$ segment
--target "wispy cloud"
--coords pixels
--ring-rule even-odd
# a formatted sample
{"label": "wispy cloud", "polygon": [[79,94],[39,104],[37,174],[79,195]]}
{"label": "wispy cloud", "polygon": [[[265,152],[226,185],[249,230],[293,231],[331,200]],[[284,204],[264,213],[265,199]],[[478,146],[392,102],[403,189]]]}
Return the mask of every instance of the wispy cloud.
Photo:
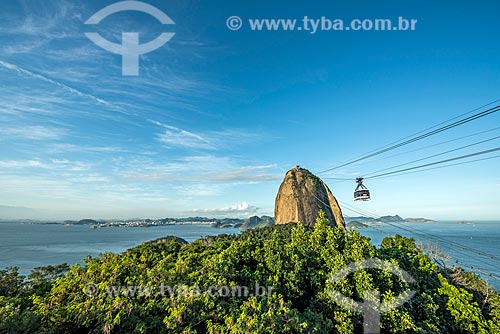
{"label": "wispy cloud", "polygon": [[50,2],[39,0],[19,0],[20,4],[23,10],[17,15],[9,15],[10,24],[3,26],[0,30],[4,33],[30,35],[39,37],[56,38],[62,38],[68,35],[67,31],[73,28],[66,25],[61,26],[61,23],[73,18],[78,18],[83,9],[83,3],[79,1],[69,1],[61,0]]}
{"label": "wispy cloud", "polygon": [[23,126],[21,127],[15,127],[0,129],[0,141],[3,139],[9,139],[13,138],[17,139],[42,140],[53,140],[61,138],[65,134],[65,130],[55,128],[40,126]]}
{"label": "wispy cloud", "polygon": [[239,166],[233,161],[227,157],[210,156],[194,156],[182,158],[177,161],[164,164],[156,164],[149,166],[145,166],[143,162],[139,169],[133,169],[123,174],[127,179],[144,180],[160,180],[179,181],[212,184],[229,184],[242,183],[265,182],[279,180],[282,178],[281,173],[272,173],[271,170],[276,169],[277,164],[265,165]]}
{"label": "wispy cloud", "polygon": [[0,167],[7,169],[15,169],[20,175],[20,169],[27,168],[33,169],[33,168],[65,172],[77,172],[90,170],[94,164],[90,163],[81,161],[71,161],[64,159],[53,159],[48,161],[39,159],[32,159],[30,160],[0,160]]}
{"label": "wispy cloud", "polygon": [[241,167],[234,169],[205,175],[206,178],[215,182],[228,183],[251,182],[262,182],[280,180],[282,177],[282,175],[277,173],[270,173],[269,170],[277,167],[277,165],[267,165],[263,166],[247,166]]}
{"label": "wispy cloud", "polygon": [[[191,64],[202,59],[210,62],[215,53],[221,55],[218,44],[197,41],[196,36],[183,35],[151,54],[141,56],[141,74],[138,78],[121,77],[121,57],[96,46],[83,35],[87,27],[82,23],[103,4],[66,0],[48,1],[40,0],[20,0],[5,14],[0,27],[0,74],[3,83],[0,104],[0,177],[0,202],[21,203],[35,207],[57,207],[63,197],[66,207],[73,206],[87,209],[91,206],[120,207],[115,213],[130,205],[149,209],[154,202],[160,212],[170,205],[175,211],[208,206],[218,207],[215,196],[227,196],[228,190],[238,184],[264,182],[280,179],[275,166],[259,159],[241,160],[249,147],[239,150],[240,146],[256,143],[266,137],[256,128],[249,130],[227,127],[224,106],[232,99],[237,100],[246,93],[237,87],[227,87],[215,74]],[[98,28],[107,37],[119,38],[124,28],[140,27],[141,36],[148,40],[157,33],[155,25],[130,15],[130,20],[110,19]],[[251,206],[240,205],[217,209],[223,212],[253,210]],[[212,205],[205,201],[215,199]],[[214,128],[215,119],[220,120]]]}
{"label": "wispy cloud", "polygon": [[169,146],[193,148],[202,149],[214,149],[213,145],[206,139],[200,135],[192,132],[169,125],[160,123],[155,121],[154,124],[162,126],[165,130],[157,136],[160,142]]}
{"label": "wispy cloud", "polygon": [[46,168],[47,165],[37,160],[21,160],[23,161],[15,160],[3,160],[5,161],[0,161],[0,167],[3,168],[16,168],[14,169],[30,167],[31,169],[32,167],[39,168]]}
{"label": "wispy cloud", "polygon": [[2,48],[2,53],[5,55],[12,55],[17,54],[30,53],[37,49],[41,47],[45,44],[45,42],[40,40],[31,40],[33,41],[28,41],[20,43],[16,43],[12,45],[4,45]]}
{"label": "wispy cloud", "polygon": [[19,1],[22,11],[16,13],[10,12],[3,17],[5,20],[0,28],[0,32],[4,35],[11,35],[23,37],[12,40],[2,46],[2,53],[9,55],[31,52],[44,46],[54,40],[58,40],[73,37],[78,31],[82,18],[79,17],[84,9],[83,3],[76,1],[66,1],[62,0],[54,1],[26,1]]}
{"label": "wispy cloud", "polygon": [[251,132],[246,129],[228,129],[213,131],[207,131],[204,133],[197,133],[183,129],[167,124],[152,120],[149,120],[151,123],[163,128],[162,132],[158,134],[158,140],[162,143],[169,147],[180,147],[210,150],[217,150],[248,143],[253,141],[260,140],[265,137],[263,134],[256,132]]}
{"label": "wispy cloud", "polygon": [[114,109],[119,109],[123,112],[123,108],[119,108],[104,100],[93,95],[86,93],[74,88],[60,82],[39,74],[33,72],[16,65],[0,60],[0,66],[1,66],[9,70],[14,71],[20,74],[28,76],[33,78],[38,79],[63,89],[71,93],[80,97],[85,97],[98,104],[113,108]]}
{"label": "wispy cloud", "polygon": [[244,202],[238,204],[232,205],[228,207],[216,209],[194,209],[192,212],[196,214],[200,214],[207,215],[214,217],[218,217],[222,216],[224,217],[243,218],[247,218],[250,216],[254,215],[259,211],[259,207],[249,205],[246,201],[242,201]]}
{"label": "wispy cloud", "polygon": [[50,146],[48,150],[49,153],[67,153],[71,152],[86,153],[125,153],[130,151],[126,149],[114,146],[96,146],[78,145],[66,143],[57,143]]}

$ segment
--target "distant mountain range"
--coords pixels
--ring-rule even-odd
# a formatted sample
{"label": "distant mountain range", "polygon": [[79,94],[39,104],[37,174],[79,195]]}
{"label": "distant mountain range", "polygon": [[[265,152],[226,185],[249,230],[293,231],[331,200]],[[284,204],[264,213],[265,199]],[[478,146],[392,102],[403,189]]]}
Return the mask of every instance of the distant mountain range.
{"label": "distant mountain range", "polygon": [[[252,216],[247,219],[231,218],[219,218],[197,217],[149,219],[136,218],[124,220],[106,220],[84,219],[80,220],[48,221],[41,220],[21,219],[12,220],[0,219],[0,221],[11,221],[29,223],[60,224],[75,225],[89,225],[95,227],[143,227],[173,225],[209,225],[215,228],[234,228],[249,229],[270,226],[275,224],[274,217],[264,215],[262,216]],[[349,226],[358,227],[363,227],[362,225],[386,222],[432,223],[436,221],[425,218],[403,218],[398,215],[387,215],[377,219],[375,218],[360,216],[356,217],[344,216],[345,221]]]}
{"label": "distant mountain range", "polygon": [[262,215],[264,216],[252,216],[247,219],[231,218],[219,218],[197,217],[175,218],[147,219],[137,218],[122,220],[89,219],[56,221],[23,219],[0,219],[0,221],[25,223],[34,224],[54,224],[77,225],[88,225],[94,228],[117,227],[146,227],[172,225],[209,225],[215,228],[234,228],[249,229],[275,225],[273,217]]}
{"label": "distant mountain range", "polygon": [[367,223],[388,222],[401,222],[424,223],[434,223],[435,221],[430,219],[424,218],[403,218],[398,215],[389,215],[383,216],[377,219],[369,217],[360,216],[356,217],[344,216],[346,223],[355,222]]}

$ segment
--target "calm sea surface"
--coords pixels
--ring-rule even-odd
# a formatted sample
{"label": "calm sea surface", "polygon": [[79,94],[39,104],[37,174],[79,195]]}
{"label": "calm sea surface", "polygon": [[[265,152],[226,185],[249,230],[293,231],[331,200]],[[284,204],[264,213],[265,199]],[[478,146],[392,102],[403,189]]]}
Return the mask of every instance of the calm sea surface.
{"label": "calm sea surface", "polygon": [[[425,246],[430,244],[434,245],[438,245],[441,250],[450,257],[449,265],[453,264],[463,267],[469,271],[474,271],[489,281],[492,286],[498,291],[500,291],[500,247],[500,222],[496,221],[473,221],[472,224],[459,224],[455,222],[448,222],[444,221],[435,223],[396,223],[397,227],[381,223],[381,228],[366,228],[357,230],[362,234],[369,237],[375,245],[379,246],[384,237],[397,234],[413,238]],[[477,252],[464,249],[468,248],[479,251]],[[487,274],[492,274],[498,278],[495,278]]]}
{"label": "calm sea surface", "polygon": [[240,233],[240,229],[230,228],[219,229],[204,225],[177,225],[150,227],[130,227],[120,228],[116,227],[92,229],[87,225],[74,225],[66,226],[62,224],[33,224],[11,223],[0,223],[0,268],[15,266],[19,267],[22,274],[28,274],[32,268],[52,264],[66,263],[71,264],[79,263],[89,254],[93,256],[106,252],[120,253],[128,249],[139,245],[144,242],[171,235],[177,236],[191,242],[202,237],[216,235],[224,233],[229,234]]}
{"label": "calm sea surface", "polygon": [[[230,228],[218,229],[203,225],[177,225],[153,227],[105,228],[92,229],[88,226],[65,226],[61,224],[26,224],[5,222],[0,224],[0,268],[15,266],[19,267],[22,274],[28,274],[31,269],[35,267],[66,262],[70,264],[78,263],[89,254],[95,256],[105,252],[119,253],[138,245],[146,241],[170,235],[178,236],[190,242],[204,236],[215,235],[223,233],[240,233],[239,229]],[[454,259],[462,262],[457,264],[465,267],[464,263],[471,267],[500,277],[500,261],[471,252],[457,246],[469,247],[498,258],[500,257],[500,222],[491,222],[481,221],[468,225],[451,222],[427,223],[398,223],[399,226],[412,231],[407,231],[384,224],[379,228],[365,228],[357,231],[371,238],[374,244],[379,245],[384,237],[398,233],[405,236],[413,237],[425,244],[430,241],[434,244],[439,244],[440,248]],[[492,284],[500,292],[500,281],[483,273],[478,272]],[[439,238],[441,240],[431,239],[429,235]],[[456,243],[452,247],[448,242]]]}

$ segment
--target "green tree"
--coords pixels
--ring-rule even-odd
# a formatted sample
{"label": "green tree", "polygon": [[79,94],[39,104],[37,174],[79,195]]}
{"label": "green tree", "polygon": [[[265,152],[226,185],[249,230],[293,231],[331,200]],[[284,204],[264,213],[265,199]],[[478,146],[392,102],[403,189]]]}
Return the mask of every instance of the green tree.
{"label": "green tree", "polygon": [[[313,229],[300,223],[280,225],[247,231],[239,235],[224,235],[204,238],[188,244],[174,237],[165,238],[146,243],[120,254],[107,253],[66,270],[64,265],[37,269],[30,276],[30,280],[25,285],[16,270],[3,271],[0,280],[5,291],[19,291],[0,298],[0,332],[19,323],[18,332],[55,334],[78,333],[329,333],[358,333],[363,331],[362,314],[347,309],[331,298],[329,292],[333,289],[354,300],[361,301],[366,291],[379,290],[382,300],[389,300],[409,289],[415,290],[417,295],[401,306],[381,315],[381,333],[499,333],[500,298],[480,278],[457,268],[443,270],[411,240],[398,235],[384,239],[380,248],[373,246],[369,239],[352,230],[347,233],[330,225],[321,211]],[[413,276],[417,282],[410,285],[387,270],[371,269],[359,270],[334,283],[329,280],[332,275],[351,263],[376,257],[402,268]],[[205,293],[209,287],[247,287],[249,293],[256,285],[270,288],[264,295],[214,296]],[[181,289],[170,293],[157,294],[160,284]],[[132,295],[128,289],[109,289],[139,285],[142,289]],[[186,287],[198,287],[197,294]],[[89,286],[98,288],[89,295]]]}

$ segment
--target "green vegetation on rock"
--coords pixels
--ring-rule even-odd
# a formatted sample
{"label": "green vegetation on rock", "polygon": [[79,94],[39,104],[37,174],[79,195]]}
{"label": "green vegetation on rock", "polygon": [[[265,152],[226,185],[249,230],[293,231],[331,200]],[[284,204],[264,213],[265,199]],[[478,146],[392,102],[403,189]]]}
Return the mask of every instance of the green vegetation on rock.
{"label": "green vegetation on rock", "polygon": [[256,216],[253,216],[244,221],[244,222],[240,227],[240,228],[245,229],[257,228],[268,227],[274,225],[274,218],[269,216],[264,216],[260,217]]}

